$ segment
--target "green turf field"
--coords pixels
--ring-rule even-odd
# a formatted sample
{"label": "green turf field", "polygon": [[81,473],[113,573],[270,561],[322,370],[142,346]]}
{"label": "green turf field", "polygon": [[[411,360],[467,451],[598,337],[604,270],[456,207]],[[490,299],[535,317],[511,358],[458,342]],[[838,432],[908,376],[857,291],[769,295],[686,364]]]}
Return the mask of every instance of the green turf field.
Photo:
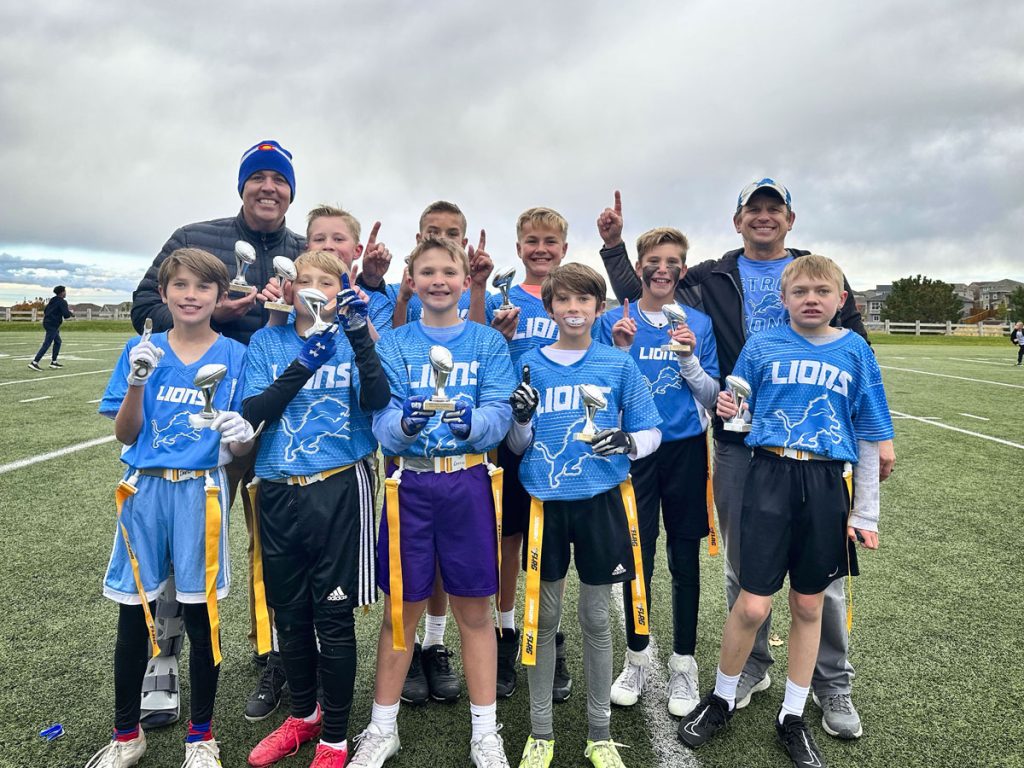
{"label": "green turf field", "polygon": [[[1024,766],[1024,671],[1017,648],[1024,633],[1020,484],[1024,457],[1023,374],[1010,343],[888,339],[876,346],[896,423],[897,470],[883,486],[881,550],[861,557],[862,577],[856,581],[851,659],[858,671],[854,697],[864,721],[864,738],[851,744],[834,741],[821,731],[813,703],[807,710],[830,766]],[[15,468],[11,464],[112,435],[112,423],[96,414],[96,405],[128,331],[105,332],[71,326],[65,331],[64,370],[34,373],[25,366],[43,336],[39,330],[0,333],[0,402],[6,426],[0,434],[0,603],[5,609],[0,622],[0,766],[82,766],[109,736],[112,717],[112,655],[116,608],[99,593],[113,535],[113,489],[120,472],[117,447],[112,441]],[[786,645],[780,646],[772,673],[776,683],[733,720],[728,732],[694,756],[675,741],[675,727],[655,694],[632,710],[613,710],[612,729],[627,765],[788,766],[775,742],[771,721],[784,693]],[[243,766],[249,749],[284,718],[284,710],[255,726],[241,718],[243,703],[258,677],[246,646],[245,531],[240,511],[232,522],[233,592],[222,605],[224,661],[214,725],[226,766]],[[403,750],[389,766],[468,766],[468,702],[403,709],[399,721]],[[724,610],[720,560],[705,558],[698,653],[703,688],[712,685]],[[568,703],[556,707],[557,766],[582,766],[586,729],[581,657],[569,654],[576,687]],[[373,650],[381,613],[379,607],[358,619],[360,662],[350,736],[368,722],[372,692]],[[507,751],[514,766],[529,729],[525,674],[518,693],[498,705]],[[182,759],[183,724],[149,733],[149,750],[141,766],[178,766]],[[670,648],[671,615],[665,599],[669,575],[662,559],[657,572],[652,620],[663,669]],[[68,735],[49,745],[36,734],[54,722],[63,723]],[[570,594],[564,627],[571,647],[580,647]],[[778,599],[775,629],[785,641],[788,618],[784,600]],[[281,766],[307,766],[313,755],[309,746]],[[616,636],[616,673],[624,650],[621,627]],[[454,622],[449,620],[448,640],[457,647]]]}

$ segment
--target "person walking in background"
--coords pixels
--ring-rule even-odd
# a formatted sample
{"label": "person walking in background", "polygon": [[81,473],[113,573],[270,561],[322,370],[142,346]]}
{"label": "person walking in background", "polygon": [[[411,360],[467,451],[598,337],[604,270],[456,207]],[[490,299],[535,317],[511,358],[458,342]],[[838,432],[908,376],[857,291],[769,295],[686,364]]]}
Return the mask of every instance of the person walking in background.
{"label": "person walking in background", "polygon": [[66,300],[66,288],[62,285],[58,285],[53,289],[54,297],[50,299],[44,310],[43,327],[45,334],[44,342],[28,366],[31,370],[42,371],[39,362],[52,345],[51,361],[49,367],[53,369],[58,369],[64,366],[57,361],[62,342],[59,331],[64,320],[74,315]]}
{"label": "person walking in background", "polygon": [[[1024,359],[1024,322],[1018,321],[1011,330],[1010,339],[1012,343],[1018,346],[1017,359],[1016,366],[1021,366]],[[56,350],[53,357],[56,358]],[[44,353],[42,351],[40,355]]]}

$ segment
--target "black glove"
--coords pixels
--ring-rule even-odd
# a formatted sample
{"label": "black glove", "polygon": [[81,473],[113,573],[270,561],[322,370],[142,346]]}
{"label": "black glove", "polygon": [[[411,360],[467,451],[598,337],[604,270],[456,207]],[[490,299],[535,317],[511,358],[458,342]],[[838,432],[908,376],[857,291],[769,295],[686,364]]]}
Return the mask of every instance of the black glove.
{"label": "black glove", "polygon": [[530,373],[529,366],[523,366],[523,382],[514,390],[509,399],[512,409],[512,414],[515,421],[522,425],[529,424],[539,404],[539,392],[530,385]]}
{"label": "black glove", "polygon": [[603,456],[622,454],[628,454],[634,451],[635,445],[632,436],[620,429],[603,429],[595,435],[592,445],[594,453]]}

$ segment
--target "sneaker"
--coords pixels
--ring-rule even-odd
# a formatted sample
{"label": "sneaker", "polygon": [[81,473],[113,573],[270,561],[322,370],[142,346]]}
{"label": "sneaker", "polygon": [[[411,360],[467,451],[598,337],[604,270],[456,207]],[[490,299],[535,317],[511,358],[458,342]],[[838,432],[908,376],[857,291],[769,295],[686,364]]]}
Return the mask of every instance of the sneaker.
{"label": "sneaker", "polygon": [[519,630],[506,630],[496,629],[497,639],[497,679],[496,692],[498,698],[508,698],[515,692],[517,684],[517,674],[516,665],[519,658],[521,636]]}
{"label": "sneaker", "polygon": [[28,363],[28,368],[37,371],[42,371],[42,369],[37,362],[34,360]]}
{"label": "sneaker", "polygon": [[803,718],[793,715],[786,715],[781,725],[776,716],[775,727],[778,740],[788,754],[794,766],[813,766],[817,768],[827,768],[819,749]]}
{"label": "sneaker", "polygon": [[535,739],[531,734],[528,738],[523,751],[519,768],[548,768],[553,760],[554,746],[554,740],[549,740]]}
{"label": "sneaker", "polygon": [[438,701],[447,702],[455,702],[459,697],[461,691],[458,677],[453,671],[450,664],[451,653],[444,645],[438,644],[422,650],[422,666],[427,682],[431,698]]}
{"label": "sneaker", "polygon": [[401,745],[397,730],[389,734],[384,734],[371,722],[359,736],[355,737],[354,741],[357,745],[352,760],[349,764],[349,768],[381,768],[386,760],[399,752]]}
{"label": "sneaker", "polygon": [[669,713],[677,717],[684,717],[691,713],[699,702],[699,683],[697,663],[692,655],[685,655],[673,654],[670,658],[668,664],[670,675],[667,685],[668,700],[667,704]]}
{"label": "sneaker", "polygon": [[510,768],[504,748],[502,736],[495,732],[486,734],[470,742],[470,757],[473,765],[477,768]]}
{"label": "sneaker", "polygon": [[248,764],[257,768],[271,765],[285,757],[296,754],[301,746],[319,736],[321,729],[321,719],[313,723],[308,723],[301,719],[290,716],[279,727],[268,735],[253,748],[248,757]]}
{"label": "sneaker", "polygon": [[625,768],[616,747],[626,747],[626,745],[616,743],[610,740],[606,740],[594,741],[588,740],[584,754],[596,768]]}
{"label": "sneaker", "polygon": [[84,768],[126,768],[136,765],[146,752],[146,745],[145,732],[140,728],[138,737],[129,741],[120,741],[112,740],[90,759]]}
{"label": "sneaker", "polygon": [[610,698],[611,703],[623,707],[629,707],[635,705],[642,694],[647,679],[650,657],[648,651],[636,652],[627,649],[623,670],[612,684]]}
{"label": "sneaker", "polygon": [[556,635],[556,656],[552,695],[553,703],[561,703],[567,700],[571,694],[572,680],[568,670],[565,652],[565,639],[563,633],[559,632]]}
{"label": "sneaker", "polygon": [[49,368],[53,369],[57,369],[65,367],[60,363],[54,360],[49,364]]}
{"label": "sneaker", "polygon": [[733,714],[729,710],[727,702],[715,695],[713,689],[703,698],[689,715],[681,720],[677,733],[680,740],[691,748],[698,748],[726,727]]}
{"label": "sneaker", "polygon": [[345,768],[348,758],[348,754],[347,749],[337,749],[321,743],[317,747],[313,761],[310,765],[310,768]]}
{"label": "sneaker", "polygon": [[767,671],[762,678],[756,678],[745,670],[741,674],[737,687],[735,705],[736,710],[742,709],[749,705],[753,694],[759,692],[767,690],[771,684],[771,679]]}
{"label": "sneaker", "polygon": [[253,722],[261,721],[271,715],[279,706],[286,681],[285,671],[279,653],[271,653],[266,665],[262,670],[256,687],[246,703],[244,715],[246,720]]}
{"label": "sneaker", "polygon": [[185,760],[180,768],[217,768],[222,765],[217,740],[209,739],[185,744]]}
{"label": "sneaker", "polygon": [[411,664],[404,683],[401,695],[401,700],[407,703],[415,705],[422,705],[428,701],[430,692],[426,677],[423,671],[421,658],[422,654],[422,648],[420,643],[415,643]]}
{"label": "sneaker", "polygon": [[822,700],[816,693],[812,692],[812,698],[814,702],[822,711],[822,728],[831,736],[848,740],[861,738],[863,732],[861,720],[857,711],[853,704],[851,694],[847,693],[836,693],[826,694]]}
{"label": "sneaker", "polygon": [[251,662],[256,666],[262,668],[267,665],[270,653],[259,654],[255,651],[252,651]]}

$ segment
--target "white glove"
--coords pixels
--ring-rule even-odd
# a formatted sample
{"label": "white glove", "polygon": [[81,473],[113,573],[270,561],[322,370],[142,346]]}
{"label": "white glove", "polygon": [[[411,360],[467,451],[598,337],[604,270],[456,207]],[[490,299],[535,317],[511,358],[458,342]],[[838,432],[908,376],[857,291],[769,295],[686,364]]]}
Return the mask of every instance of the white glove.
{"label": "white glove", "polygon": [[233,442],[244,443],[250,442],[254,436],[254,430],[250,423],[237,412],[233,411],[221,411],[210,424],[210,428],[221,433],[221,443],[229,443]]}
{"label": "white glove", "polygon": [[130,369],[127,379],[129,386],[144,386],[153,371],[158,365],[164,354],[162,350],[148,340],[142,340],[129,352]]}

